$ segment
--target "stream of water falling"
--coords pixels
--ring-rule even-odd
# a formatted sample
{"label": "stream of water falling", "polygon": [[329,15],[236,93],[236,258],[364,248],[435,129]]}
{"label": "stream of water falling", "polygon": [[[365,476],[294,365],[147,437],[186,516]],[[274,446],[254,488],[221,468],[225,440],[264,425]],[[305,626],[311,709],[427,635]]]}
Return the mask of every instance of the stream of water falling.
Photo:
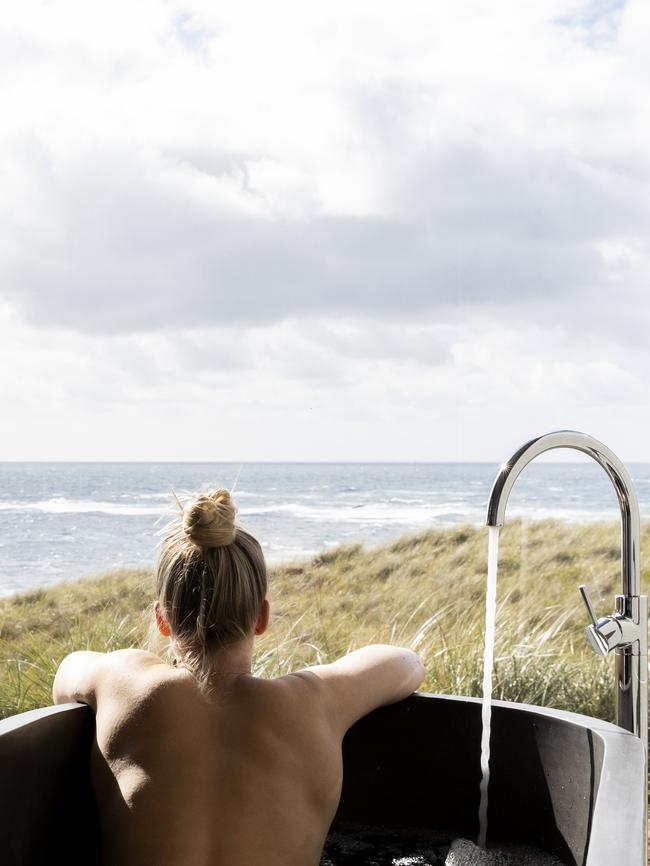
{"label": "stream of water falling", "polygon": [[482,777],[480,785],[479,828],[478,845],[484,849],[486,844],[490,746],[492,683],[495,632],[497,575],[498,561],[499,527],[489,527],[487,591],[486,598],[484,663],[483,679],[482,726],[481,751],[481,765]]}
{"label": "stream of water falling", "polygon": [[478,847],[468,840],[460,838],[453,841],[451,847],[421,840],[406,840],[402,837],[380,836],[374,828],[367,833],[351,833],[349,840],[345,834],[329,833],[320,866],[430,866],[444,862],[445,866],[561,866],[561,862],[549,854],[521,846],[508,846],[493,850],[486,851],[491,718],[492,680],[495,634],[499,527],[489,527],[488,567],[486,603],[482,715],[481,770]]}

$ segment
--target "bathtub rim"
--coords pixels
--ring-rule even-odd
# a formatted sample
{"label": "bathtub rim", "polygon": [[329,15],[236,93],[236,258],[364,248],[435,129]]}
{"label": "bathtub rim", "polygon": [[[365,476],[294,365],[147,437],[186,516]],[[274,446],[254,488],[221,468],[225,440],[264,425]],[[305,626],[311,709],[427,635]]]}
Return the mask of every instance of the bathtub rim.
{"label": "bathtub rim", "polygon": [[[491,705],[511,711],[521,711],[542,716],[557,718],[578,726],[602,733],[621,735],[639,740],[634,734],[615,724],[593,717],[569,711],[515,702],[494,699]],[[93,713],[92,707],[80,702],[67,702],[29,710],[0,719],[0,735],[6,734],[22,726],[37,722],[42,718],[59,713],[83,708],[87,711]],[[482,698],[478,697],[417,691],[410,697],[429,699],[446,700],[471,704],[482,704]]]}

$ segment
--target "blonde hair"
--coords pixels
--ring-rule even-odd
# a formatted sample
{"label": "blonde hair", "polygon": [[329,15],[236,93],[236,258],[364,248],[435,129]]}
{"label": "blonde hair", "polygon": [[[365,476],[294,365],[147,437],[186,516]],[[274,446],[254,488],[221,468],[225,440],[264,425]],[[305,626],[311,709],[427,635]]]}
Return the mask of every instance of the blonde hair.
{"label": "blonde hair", "polygon": [[195,496],[188,502],[181,504],[182,514],[165,529],[155,571],[158,600],[170,627],[179,662],[190,670],[203,687],[208,684],[212,651],[251,635],[267,590],[267,571],[261,547],[254,537],[235,522],[236,508],[229,492],[221,487],[209,493]]}

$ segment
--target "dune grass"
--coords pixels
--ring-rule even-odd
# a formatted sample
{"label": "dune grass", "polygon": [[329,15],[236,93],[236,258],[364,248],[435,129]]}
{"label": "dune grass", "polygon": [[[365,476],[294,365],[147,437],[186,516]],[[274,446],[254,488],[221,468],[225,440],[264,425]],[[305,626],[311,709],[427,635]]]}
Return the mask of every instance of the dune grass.
{"label": "dune grass", "polygon": [[[412,647],[419,652],[428,671],[424,691],[477,696],[481,690],[487,547],[486,529],[462,526],[405,536],[375,549],[354,545],[327,550],[309,560],[290,562],[270,569],[270,596],[273,608],[272,628],[259,641],[255,662],[256,674],[273,677],[309,664],[324,662],[370,642],[390,642]],[[587,619],[576,588],[581,581],[588,584],[598,613],[610,612],[619,584],[619,528],[613,524],[568,524],[552,521],[531,522],[510,521],[501,532],[494,697],[559,708],[613,720],[613,660],[593,656],[581,635]],[[51,703],[51,684],[58,665],[66,654],[77,649],[111,650],[144,644],[150,621],[153,581],[147,570],[120,570],[104,575],[0,599],[0,717]],[[642,549],[648,549],[650,526],[643,525]],[[641,578],[646,586],[649,575],[646,568]]]}

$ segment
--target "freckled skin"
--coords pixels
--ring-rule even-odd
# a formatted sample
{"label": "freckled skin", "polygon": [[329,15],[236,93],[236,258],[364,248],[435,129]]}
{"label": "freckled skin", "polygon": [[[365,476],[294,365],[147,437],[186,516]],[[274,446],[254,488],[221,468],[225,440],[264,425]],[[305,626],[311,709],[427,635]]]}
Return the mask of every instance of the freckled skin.
{"label": "freckled skin", "polygon": [[135,649],[109,653],[74,653],[63,661],[54,683],[54,701],[81,700],[95,707],[97,735],[92,757],[92,777],[100,814],[103,866],[281,866],[316,866],[339,799],[342,779],[341,741],[348,727],[372,708],[407,697],[422,681],[424,671],[416,655],[398,647],[374,646],[354,652],[332,664],[312,668],[269,681],[245,673],[225,679],[209,698],[203,695],[189,672],[171,667],[152,654]]}

